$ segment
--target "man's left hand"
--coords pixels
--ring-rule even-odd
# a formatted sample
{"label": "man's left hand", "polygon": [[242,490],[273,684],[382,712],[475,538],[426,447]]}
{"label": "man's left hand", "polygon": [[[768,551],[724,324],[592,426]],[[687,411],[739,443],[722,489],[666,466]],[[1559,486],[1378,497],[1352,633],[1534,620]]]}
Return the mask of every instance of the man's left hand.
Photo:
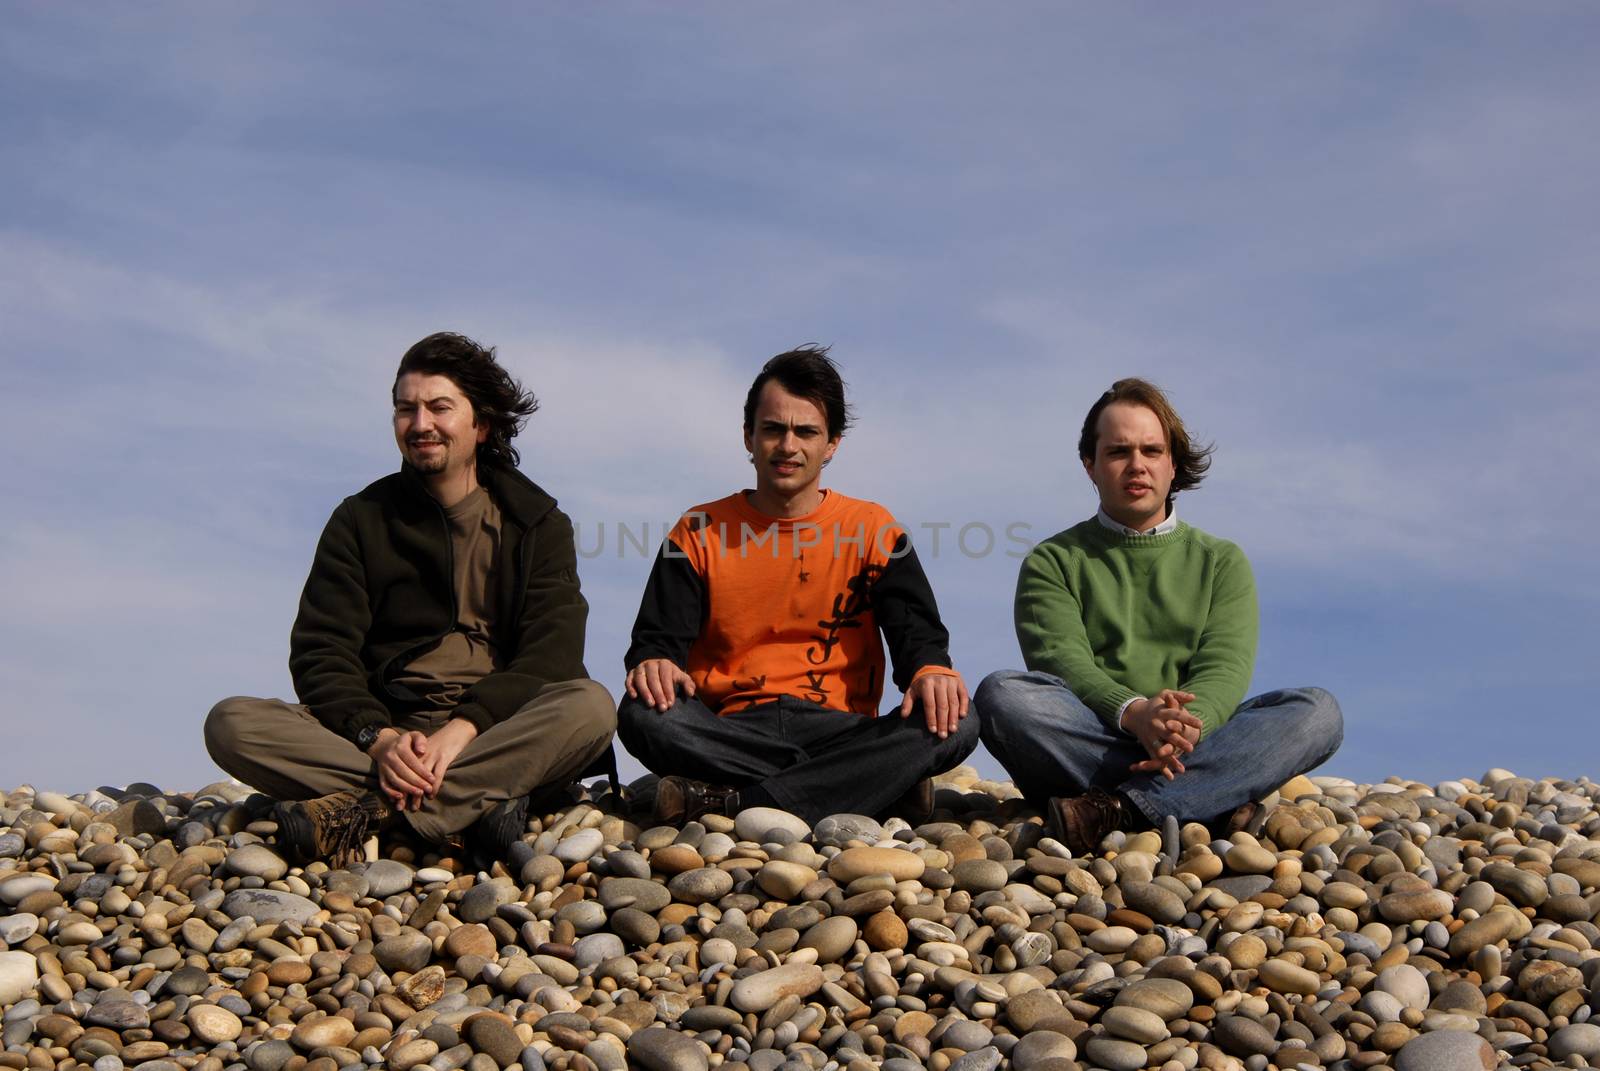
{"label": "man's left hand", "polygon": [[438,790],[442,785],[448,768],[478,734],[476,726],[462,718],[453,718],[428,737],[422,753],[422,761],[434,776],[434,786],[428,794],[430,798],[437,796]]}
{"label": "man's left hand", "polygon": [[904,696],[900,714],[903,718],[909,716],[914,706],[920,704],[926,717],[928,730],[943,739],[956,730],[959,721],[968,715],[970,707],[969,693],[960,675],[931,673],[914,681]]}

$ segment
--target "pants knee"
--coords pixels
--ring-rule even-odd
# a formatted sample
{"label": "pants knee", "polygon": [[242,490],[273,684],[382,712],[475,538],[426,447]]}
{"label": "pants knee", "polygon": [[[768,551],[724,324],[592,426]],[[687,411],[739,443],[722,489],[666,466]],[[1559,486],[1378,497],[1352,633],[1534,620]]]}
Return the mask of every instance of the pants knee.
{"label": "pants knee", "polygon": [[993,672],[984,677],[973,694],[973,702],[975,706],[1005,707],[1007,698],[1015,691],[1017,681],[1027,675],[1020,671],[1002,670]]}
{"label": "pants knee", "polygon": [[663,715],[650,705],[632,697],[624,697],[616,709],[613,716],[616,734],[630,754],[642,760],[642,756],[650,751],[650,742]]}
{"label": "pants knee", "polygon": [[973,697],[973,707],[978,719],[978,732],[983,742],[992,752],[998,747],[1002,747],[1010,729],[1019,718],[1026,717],[1027,707],[1025,698],[1030,691],[1035,691],[1044,683],[1032,674],[1021,671],[995,671],[984,678]]}
{"label": "pants knee", "polygon": [[1300,689],[1309,702],[1310,710],[1306,732],[1325,742],[1330,754],[1342,744],[1344,733],[1344,721],[1340,705],[1332,694],[1324,689],[1316,687]]}
{"label": "pants knee", "polygon": [[978,746],[982,738],[982,722],[981,713],[974,702],[969,711],[967,717],[960,719],[951,738],[963,758],[972,753]]}
{"label": "pants knee", "polygon": [[203,737],[208,754],[220,766],[225,766],[224,760],[238,754],[247,716],[246,704],[252,701],[249,697],[235,696],[221,700],[211,708],[204,722]]}
{"label": "pants knee", "polygon": [[573,704],[573,710],[595,739],[601,741],[608,740],[615,734],[618,724],[618,708],[609,690],[596,681],[583,681]]}

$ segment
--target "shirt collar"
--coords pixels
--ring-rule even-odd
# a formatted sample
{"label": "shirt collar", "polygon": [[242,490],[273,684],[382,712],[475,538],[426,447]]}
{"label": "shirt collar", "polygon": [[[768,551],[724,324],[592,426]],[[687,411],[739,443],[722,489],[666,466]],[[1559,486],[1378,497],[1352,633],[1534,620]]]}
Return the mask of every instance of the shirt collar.
{"label": "shirt collar", "polygon": [[1103,509],[1097,510],[1096,518],[1101,525],[1113,531],[1126,536],[1137,536],[1164,535],[1174,531],[1178,524],[1175,505],[1163,521],[1145,532],[1141,532],[1124,525],[1110,517]]}

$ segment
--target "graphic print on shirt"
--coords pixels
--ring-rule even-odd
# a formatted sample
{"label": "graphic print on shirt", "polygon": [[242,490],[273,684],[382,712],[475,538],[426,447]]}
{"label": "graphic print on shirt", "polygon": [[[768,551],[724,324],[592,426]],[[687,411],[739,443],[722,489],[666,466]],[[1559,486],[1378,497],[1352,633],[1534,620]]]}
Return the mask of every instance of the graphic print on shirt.
{"label": "graphic print on shirt", "polygon": [[[803,518],[774,519],[755,512],[743,492],[693,508],[672,529],[653,570],[626,662],[665,656],[681,663],[695,683],[697,696],[715,713],[733,714],[789,696],[836,710],[876,717],[887,680],[884,643],[896,654],[896,682],[903,690],[917,672],[949,672],[948,641],[925,577],[901,527],[881,505],[829,492],[820,508]],[[892,627],[879,634],[879,599],[893,600]]]}

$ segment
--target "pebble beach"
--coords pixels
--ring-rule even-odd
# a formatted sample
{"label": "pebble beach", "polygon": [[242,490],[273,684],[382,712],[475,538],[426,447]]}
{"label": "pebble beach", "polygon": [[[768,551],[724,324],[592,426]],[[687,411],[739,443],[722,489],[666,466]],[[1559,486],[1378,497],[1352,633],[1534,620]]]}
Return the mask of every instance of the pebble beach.
{"label": "pebble beach", "polygon": [[455,855],[397,841],[347,869],[291,865],[280,855],[265,799],[232,782],[179,793],[144,784],[69,794],[21,786],[0,794],[0,1068],[299,1071],[371,1068],[554,1071],[779,1071],[985,1071],[1357,1069],[1391,1066],[1406,1071],[1600,1065],[1600,926],[1600,785],[1495,771],[1438,784],[1296,778],[1270,799],[1249,830],[1221,839],[1197,823],[1108,837],[1095,855],[1074,858],[1012,789],[963,767],[939,779],[934,818],[920,825],[839,813],[813,824],[763,807],[671,828],[648,822],[649,779],[613,795],[601,781],[539,807],[511,857],[482,872]]}

